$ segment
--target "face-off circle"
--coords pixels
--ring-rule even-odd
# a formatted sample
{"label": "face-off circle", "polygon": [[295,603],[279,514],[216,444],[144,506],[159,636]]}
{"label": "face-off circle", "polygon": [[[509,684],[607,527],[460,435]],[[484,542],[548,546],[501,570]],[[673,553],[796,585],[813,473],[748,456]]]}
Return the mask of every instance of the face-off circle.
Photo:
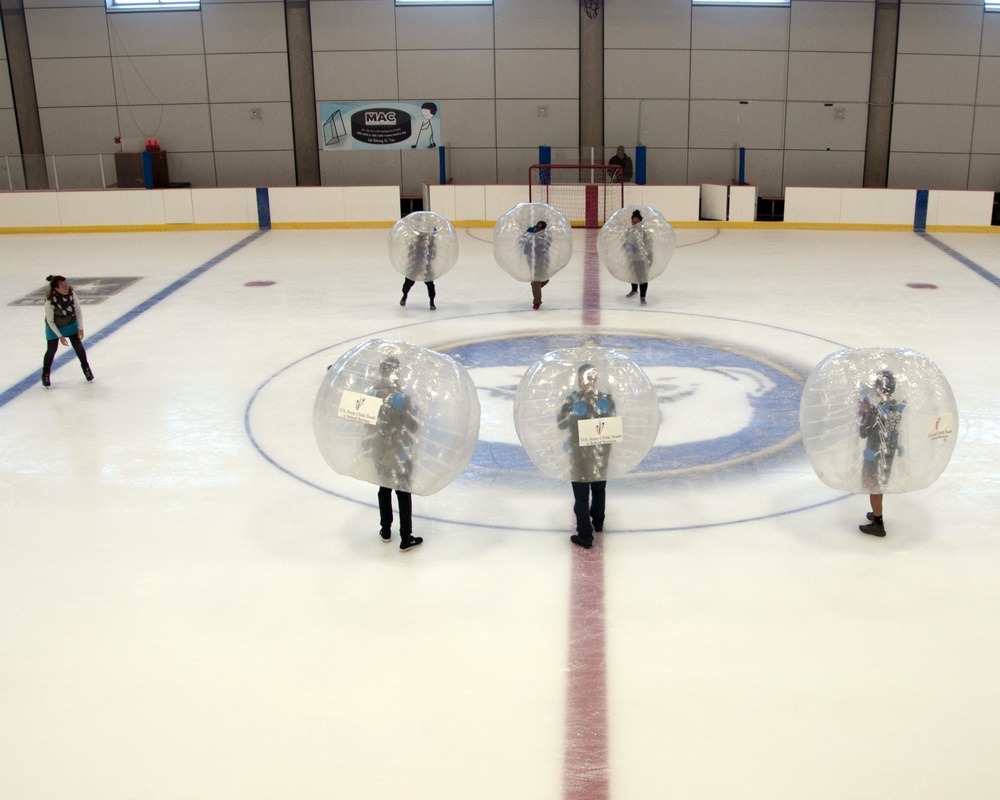
{"label": "face-off circle", "polygon": [[333,497],[371,507],[372,503],[364,483],[335,474],[320,457],[311,430],[311,406],[318,382],[329,365],[350,348],[377,336],[403,340],[447,354],[465,367],[475,383],[482,410],[478,443],[468,469],[429,501],[420,516],[475,528],[498,530],[563,530],[541,514],[524,514],[524,508],[558,504],[569,487],[537,470],[516,437],[513,407],[517,386],[527,369],[544,354],[565,347],[596,346],[617,349],[638,364],[654,384],[662,420],[653,447],[634,471],[609,483],[609,515],[619,501],[628,509],[629,525],[618,525],[617,530],[677,530],[723,525],[786,514],[844,499],[814,477],[799,437],[798,416],[803,384],[814,365],[843,344],[776,326],[708,315],[656,312],[656,332],[630,330],[634,315],[626,311],[602,313],[602,332],[580,327],[577,313],[552,313],[546,317],[546,331],[539,332],[532,314],[506,311],[416,323],[355,338],[303,356],[264,381],[246,406],[246,431],[260,454],[285,473]]}

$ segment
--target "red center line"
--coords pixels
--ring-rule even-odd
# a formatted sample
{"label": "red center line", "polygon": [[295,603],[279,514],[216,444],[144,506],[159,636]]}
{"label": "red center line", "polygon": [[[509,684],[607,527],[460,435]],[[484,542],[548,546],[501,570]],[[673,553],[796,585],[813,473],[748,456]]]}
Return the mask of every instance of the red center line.
{"label": "red center line", "polygon": [[583,303],[583,325],[600,325],[600,265],[596,245],[598,232],[592,229],[587,229],[585,233]]}
{"label": "red center line", "polygon": [[569,651],[564,766],[564,800],[607,800],[609,796],[607,717],[603,544],[602,537],[598,534],[590,551],[574,546],[572,562]]}
{"label": "red center line", "polygon": [[[564,800],[609,800],[607,712],[607,694],[603,548],[602,536],[597,534],[591,550],[573,547],[571,584],[564,766]],[[588,229],[586,233],[584,262],[583,325],[598,325],[600,321],[599,259],[596,250],[597,231]]]}

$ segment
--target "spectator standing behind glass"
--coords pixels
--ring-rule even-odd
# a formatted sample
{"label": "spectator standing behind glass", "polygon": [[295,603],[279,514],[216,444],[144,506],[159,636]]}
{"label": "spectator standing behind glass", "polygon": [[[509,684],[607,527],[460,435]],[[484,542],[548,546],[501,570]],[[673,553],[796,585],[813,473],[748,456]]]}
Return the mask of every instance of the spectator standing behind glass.
{"label": "spectator standing behind glass", "polygon": [[533,309],[538,310],[542,302],[542,288],[548,284],[549,280],[535,280],[534,277],[548,274],[549,258],[549,251],[551,244],[550,236],[547,231],[547,224],[544,220],[540,220],[534,225],[528,228],[522,239],[523,252],[526,257],[531,273],[531,285],[533,301]]}
{"label": "spectator standing behind glass", "polygon": [[[408,255],[411,267],[411,273],[422,278],[426,286],[429,299],[429,306],[431,310],[436,309],[435,301],[436,291],[433,280],[428,280],[432,274],[433,263],[435,256],[434,232],[419,232],[409,249]],[[405,306],[410,289],[414,286],[416,281],[405,276],[402,288],[402,297],[399,302],[400,306]]]}
{"label": "spectator standing behind glass", "polygon": [[609,165],[618,166],[622,174],[622,180],[629,183],[633,178],[633,163],[630,157],[626,154],[624,146],[618,145],[616,155],[609,159]]}
{"label": "spectator standing behind glass", "polygon": [[558,428],[568,430],[569,436],[568,442],[572,466],[572,482],[577,533],[570,537],[573,543],[587,550],[593,545],[594,531],[602,532],[605,516],[606,479],[611,449],[611,444],[580,445],[579,421],[615,416],[615,403],[612,395],[597,390],[598,371],[592,364],[586,363],[578,367],[578,388],[567,397],[557,417]]}
{"label": "spectator standing behind glass", "polygon": [[648,231],[642,225],[643,218],[639,210],[634,210],[631,216],[632,228],[627,232],[625,244],[627,261],[636,278],[637,283],[631,283],[631,290],[625,297],[633,297],[639,292],[641,305],[646,305],[646,298],[648,283],[648,277],[653,258],[652,245]]}
{"label": "spectator standing behind glass", "polygon": [[49,388],[51,368],[59,344],[71,344],[79,360],[84,374],[88,382],[94,379],[82,341],[84,336],[82,324],[82,310],[74,291],[62,275],[50,275],[45,279],[50,283],[45,298],[45,331],[47,342],[47,347],[43,360],[43,368],[41,378],[42,385]]}

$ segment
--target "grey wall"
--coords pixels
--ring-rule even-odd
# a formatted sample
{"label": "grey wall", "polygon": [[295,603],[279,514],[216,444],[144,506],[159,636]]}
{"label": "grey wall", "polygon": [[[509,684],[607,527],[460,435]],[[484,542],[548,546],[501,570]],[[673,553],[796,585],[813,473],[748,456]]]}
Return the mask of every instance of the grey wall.
{"label": "grey wall", "polygon": [[936,188],[1000,189],[1000,14],[984,14],[981,4],[907,2],[901,7],[889,180],[891,185]]}
{"label": "grey wall", "polygon": [[[202,186],[295,185],[283,2],[203,2],[201,11],[107,14],[103,0],[25,0],[25,13],[46,153],[57,155],[59,188],[100,186],[100,164],[95,154],[115,152],[117,135],[128,145],[154,137],[167,150],[171,179]],[[109,156],[104,162],[109,181],[114,181],[113,161]],[[260,109],[260,119],[251,119],[251,109]]]}
{"label": "grey wall", "polygon": [[[649,183],[729,182],[737,176],[738,146],[747,148],[747,177],[765,195],[781,195],[786,185],[862,186],[875,0],[794,0],[787,8],[696,7],[687,0],[606,0],[604,19],[604,147],[596,155],[605,162],[618,144],[647,146]],[[102,0],[24,0],[45,150],[58,156],[60,187],[100,186],[98,153],[113,153],[115,135],[133,141],[156,137],[169,154],[171,178],[198,186],[294,185],[295,174],[284,7],[280,0],[204,1],[201,11],[107,14]],[[443,143],[448,146],[448,175],[457,183],[523,182],[541,144],[552,146],[554,161],[579,159],[580,0],[496,0],[493,6],[396,8],[393,0],[312,0],[310,8],[316,101],[440,99]],[[984,14],[982,2],[903,2],[901,10],[888,185],[896,187],[1000,189],[1000,14]],[[400,184],[406,194],[417,194],[421,183],[439,178],[436,151],[320,152],[320,173],[324,185]],[[7,69],[0,80],[0,154],[18,154]]]}
{"label": "grey wall", "polygon": [[[311,4],[317,100],[440,99],[443,144],[449,147],[448,173],[459,183],[525,183],[529,166],[537,162],[538,146],[544,143],[575,164],[579,121],[579,0],[498,0],[494,6],[396,8],[391,0],[316,0]],[[323,183],[401,182],[406,193],[417,193],[422,180],[438,180],[438,155],[435,151],[366,152],[322,153]],[[545,117],[539,117],[538,106],[545,106]]]}
{"label": "grey wall", "polygon": [[12,188],[18,190],[24,188],[23,174],[20,169],[18,160],[9,158],[9,156],[19,156],[19,141],[16,124],[6,47],[4,37],[0,35],[0,156],[8,156],[8,158],[0,160],[0,191]]}
{"label": "grey wall", "polygon": [[793,0],[790,8],[691,7],[689,3],[630,0],[608,6],[606,105],[609,139],[630,146],[640,142],[648,147],[650,183],[728,182],[738,176],[738,147],[747,147],[747,181],[758,184],[764,195],[781,194],[784,185],[860,186],[862,182],[874,12],[873,2],[827,2],[823,0]]}

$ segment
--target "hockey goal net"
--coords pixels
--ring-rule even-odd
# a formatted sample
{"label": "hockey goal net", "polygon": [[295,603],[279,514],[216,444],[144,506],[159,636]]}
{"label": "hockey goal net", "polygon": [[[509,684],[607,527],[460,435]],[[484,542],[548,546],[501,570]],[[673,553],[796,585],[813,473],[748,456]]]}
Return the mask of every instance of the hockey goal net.
{"label": "hockey goal net", "polygon": [[529,197],[531,202],[542,202],[551,205],[564,214],[573,227],[600,228],[610,216],[624,205],[624,183],[621,169],[612,165],[535,164],[529,168]]}

